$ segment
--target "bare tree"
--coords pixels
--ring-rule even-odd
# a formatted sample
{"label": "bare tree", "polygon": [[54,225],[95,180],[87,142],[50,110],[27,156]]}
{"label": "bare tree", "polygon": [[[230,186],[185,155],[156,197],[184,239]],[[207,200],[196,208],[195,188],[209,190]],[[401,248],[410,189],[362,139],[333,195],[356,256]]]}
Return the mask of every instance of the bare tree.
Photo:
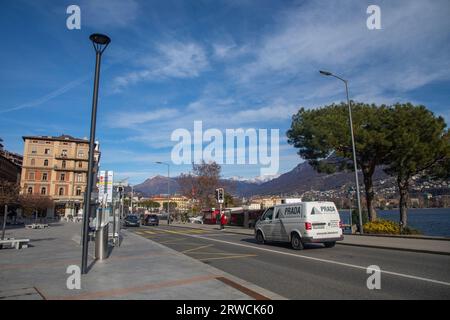
{"label": "bare tree", "polygon": [[206,163],[204,160],[199,164],[193,164],[192,172],[187,174],[182,174],[178,180],[182,194],[187,197],[196,201],[198,209],[206,208],[210,208],[215,202],[214,198],[215,190],[219,185],[220,180],[221,166],[214,162],[210,162]]}

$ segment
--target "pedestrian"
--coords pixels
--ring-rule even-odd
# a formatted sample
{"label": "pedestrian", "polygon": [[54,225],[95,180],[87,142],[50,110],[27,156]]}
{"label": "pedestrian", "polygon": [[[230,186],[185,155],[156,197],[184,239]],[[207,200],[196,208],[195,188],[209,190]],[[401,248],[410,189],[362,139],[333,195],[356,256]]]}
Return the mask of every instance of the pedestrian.
{"label": "pedestrian", "polygon": [[225,225],[227,222],[227,218],[225,214],[223,213],[221,215],[220,222],[221,226],[220,229],[224,229]]}

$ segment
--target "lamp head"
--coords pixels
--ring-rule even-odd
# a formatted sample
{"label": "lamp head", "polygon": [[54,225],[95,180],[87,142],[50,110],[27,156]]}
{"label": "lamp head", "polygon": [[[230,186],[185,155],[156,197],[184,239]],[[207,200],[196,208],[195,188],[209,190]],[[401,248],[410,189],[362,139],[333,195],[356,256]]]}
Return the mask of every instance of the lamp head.
{"label": "lamp head", "polygon": [[331,76],[333,74],[331,72],[320,70],[319,72],[323,75],[327,76]]}
{"label": "lamp head", "polygon": [[103,52],[111,41],[111,39],[107,36],[103,34],[96,33],[91,35],[90,35],[89,39],[91,40],[94,46],[95,51],[98,53],[103,53]]}

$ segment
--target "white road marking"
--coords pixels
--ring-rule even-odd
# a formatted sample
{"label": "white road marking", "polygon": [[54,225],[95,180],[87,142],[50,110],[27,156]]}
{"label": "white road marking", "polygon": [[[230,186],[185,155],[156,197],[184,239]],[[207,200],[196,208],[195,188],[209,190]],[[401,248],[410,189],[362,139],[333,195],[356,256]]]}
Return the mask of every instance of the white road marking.
{"label": "white road marking", "polygon": [[[273,253],[282,254],[295,257],[300,258],[328,263],[338,265],[359,269],[363,270],[367,270],[367,267],[340,262],[336,261],[313,257],[297,254],[285,252],[264,248],[238,243],[201,236],[195,235],[190,235],[186,234],[186,236],[208,240],[238,246],[254,249],[260,250]],[[381,270],[381,272],[386,274],[417,280],[439,284],[447,286],[450,286],[450,283],[433,279],[421,277],[400,273],[385,270]]]}

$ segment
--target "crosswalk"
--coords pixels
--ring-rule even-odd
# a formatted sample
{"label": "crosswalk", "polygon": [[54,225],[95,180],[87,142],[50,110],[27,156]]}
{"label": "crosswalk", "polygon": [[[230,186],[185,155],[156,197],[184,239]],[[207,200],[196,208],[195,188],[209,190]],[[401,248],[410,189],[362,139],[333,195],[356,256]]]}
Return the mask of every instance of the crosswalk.
{"label": "crosswalk", "polygon": [[210,233],[210,231],[196,229],[176,230],[156,229],[152,230],[145,230],[133,231],[137,234],[142,236],[149,235],[153,236],[154,235],[158,235],[177,234],[181,235],[186,234],[203,234]]}

